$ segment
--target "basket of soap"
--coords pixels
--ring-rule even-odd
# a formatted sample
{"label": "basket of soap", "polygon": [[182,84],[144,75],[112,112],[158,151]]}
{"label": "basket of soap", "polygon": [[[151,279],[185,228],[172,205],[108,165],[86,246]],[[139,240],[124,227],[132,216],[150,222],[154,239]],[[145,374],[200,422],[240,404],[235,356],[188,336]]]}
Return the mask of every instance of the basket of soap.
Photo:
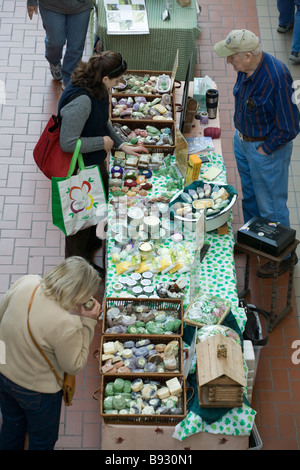
{"label": "basket of soap", "polygon": [[218,325],[222,323],[230,311],[231,307],[231,302],[228,300],[220,298],[220,297],[205,293],[200,293],[188,306],[185,312],[184,317],[184,322],[189,325],[200,327],[211,325]]}
{"label": "basket of soap", "polygon": [[183,332],[183,303],[181,299],[131,298],[122,298],[106,297],[104,304],[103,319],[102,326],[103,330],[103,334],[113,334],[117,333],[119,336],[138,335],[161,335],[168,335],[168,339],[172,336],[182,336]]}
{"label": "basket of soap", "polygon": [[115,93],[142,95],[158,95],[159,92],[166,93],[174,93],[175,84],[176,82],[176,88],[180,88],[181,83],[175,80],[173,84],[171,82],[171,87],[166,88],[160,87],[160,77],[163,75],[167,77],[166,80],[171,80],[172,71],[158,71],[136,70],[127,70],[125,74],[122,77],[127,86],[121,87],[113,88],[112,92],[113,96]]}
{"label": "basket of soap", "polygon": [[126,376],[126,378],[118,376],[108,375],[103,375],[101,387],[100,406],[100,413],[104,421],[111,424],[118,424],[149,425],[153,424],[168,425],[175,425],[186,417],[186,392],[184,376],[177,376],[173,377],[160,375],[148,377]]}
{"label": "basket of soap", "polygon": [[119,120],[128,120],[159,121],[174,121],[176,114],[175,104],[171,95],[166,93],[160,96],[153,97],[129,95],[116,95],[110,96],[110,118],[112,122]]}
{"label": "basket of soap", "polygon": [[183,373],[183,358],[182,341],[181,337],[172,337],[172,339],[167,337],[149,336],[142,338],[139,336],[129,336],[125,340],[124,338],[116,339],[116,335],[102,335],[101,338],[99,364],[99,372],[105,374],[147,374],[147,376],[155,375],[163,373],[164,374],[178,375]]}
{"label": "basket of soap", "polygon": [[142,145],[148,148],[153,148],[157,149],[162,148],[168,148],[170,152],[174,151],[176,144],[176,135],[174,121],[156,121],[150,124],[146,121],[138,120],[140,121],[128,120],[121,121],[116,121],[112,123],[114,129],[119,136],[126,142],[131,145]]}
{"label": "basket of soap", "polygon": [[211,183],[206,183],[200,180],[192,183],[176,194],[169,203],[171,216],[178,221],[189,221],[195,230],[199,212],[205,209],[206,213],[206,231],[211,231],[223,225],[228,220],[231,210],[237,199],[237,192],[233,186]]}

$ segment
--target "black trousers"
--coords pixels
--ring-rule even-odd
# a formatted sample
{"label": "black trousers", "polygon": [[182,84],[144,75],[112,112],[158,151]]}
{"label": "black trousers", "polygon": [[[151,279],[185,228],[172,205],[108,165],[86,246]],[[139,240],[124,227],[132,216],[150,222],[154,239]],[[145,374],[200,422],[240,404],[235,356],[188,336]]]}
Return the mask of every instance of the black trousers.
{"label": "black trousers", "polygon": [[[86,229],[80,231],[73,235],[67,236],[65,238],[65,258],[72,256],[80,256],[90,261],[94,251],[102,246],[102,240],[96,236],[96,230],[97,226],[93,226]],[[106,164],[104,161],[103,163],[99,165],[105,191],[108,199],[108,179],[109,177]]]}

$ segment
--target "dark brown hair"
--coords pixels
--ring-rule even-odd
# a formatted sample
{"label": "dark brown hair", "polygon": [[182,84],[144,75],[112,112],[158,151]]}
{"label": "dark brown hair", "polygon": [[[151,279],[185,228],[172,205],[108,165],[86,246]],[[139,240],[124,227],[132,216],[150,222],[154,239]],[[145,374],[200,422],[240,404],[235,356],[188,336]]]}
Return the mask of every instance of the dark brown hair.
{"label": "dark brown hair", "polygon": [[103,53],[92,56],[87,62],[81,61],[73,73],[71,78],[73,85],[86,88],[94,98],[102,99],[107,95],[107,91],[102,81],[102,80],[106,75],[111,79],[121,76],[127,69],[127,65],[120,53],[118,53],[111,51],[104,51]]}

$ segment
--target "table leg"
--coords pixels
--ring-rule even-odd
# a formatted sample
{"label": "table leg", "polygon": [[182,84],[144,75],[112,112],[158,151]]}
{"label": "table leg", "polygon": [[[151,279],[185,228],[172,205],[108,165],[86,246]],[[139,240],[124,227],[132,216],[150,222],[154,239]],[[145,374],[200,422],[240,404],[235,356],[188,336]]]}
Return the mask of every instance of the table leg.
{"label": "table leg", "polygon": [[243,291],[240,292],[239,297],[239,298],[243,298],[250,294],[249,283],[250,262],[250,256],[247,252],[246,257],[245,275],[244,280],[244,287]]}
{"label": "table leg", "polygon": [[292,261],[289,270],[289,275],[287,291],[287,298],[286,307],[276,316],[273,314],[272,316],[272,309],[271,312],[271,316],[269,328],[270,333],[292,310],[291,303],[291,299],[293,284],[293,276],[295,263],[296,259],[296,256],[295,249],[291,254]]}

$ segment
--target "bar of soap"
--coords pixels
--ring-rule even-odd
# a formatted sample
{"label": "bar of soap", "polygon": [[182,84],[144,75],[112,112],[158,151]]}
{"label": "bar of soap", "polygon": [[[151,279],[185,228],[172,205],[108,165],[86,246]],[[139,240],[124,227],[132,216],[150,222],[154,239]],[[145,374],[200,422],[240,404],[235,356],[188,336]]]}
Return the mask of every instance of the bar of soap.
{"label": "bar of soap", "polygon": [[180,383],[177,377],[175,377],[171,379],[167,381],[166,380],[166,385],[171,395],[178,395],[182,393],[182,388]]}
{"label": "bar of soap", "polygon": [[111,341],[112,342],[107,342],[103,344],[103,348],[104,354],[110,354],[114,355],[117,352],[115,342]]}
{"label": "bar of soap", "polygon": [[215,167],[211,167],[201,175],[202,177],[203,178],[211,181],[215,179],[221,172],[222,174],[222,169]]}
{"label": "bar of soap", "polygon": [[162,400],[164,398],[166,398],[170,396],[170,391],[168,387],[164,387],[160,388],[157,392],[157,396]]}

